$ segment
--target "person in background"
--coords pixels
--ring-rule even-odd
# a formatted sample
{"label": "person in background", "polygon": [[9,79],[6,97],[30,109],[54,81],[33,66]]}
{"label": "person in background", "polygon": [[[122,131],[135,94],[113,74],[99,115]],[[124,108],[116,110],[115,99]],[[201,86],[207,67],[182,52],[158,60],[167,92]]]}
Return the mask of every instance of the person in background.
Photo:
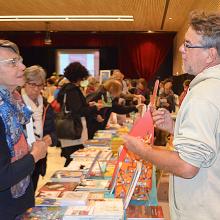
{"label": "person in background", "polygon": [[43,91],[43,95],[47,100],[52,99],[50,98],[54,96],[55,89],[56,91],[57,86],[55,86],[55,80],[56,80],[55,76],[52,76],[46,80],[46,85]]}
{"label": "person in background", "polygon": [[140,102],[145,102],[145,97],[143,95],[139,94],[138,95],[134,93],[133,94],[128,91],[128,88],[126,83],[124,79],[124,75],[120,70],[116,69],[114,69],[112,74],[111,79],[118,80],[122,85],[122,91],[120,97],[120,98],[125,100],[125,102],[135,101],[140,99],[142,101]]}
{"label": "person in background", "polygon": [[34,171],[35,164],[41,159],[45,157],[47,150],[47,144],[42,140],[33,142],[32,146],[28,146],[23,127],[29,122],[31,116],[31,112],[23,102],[20,94],[16,91],[16,87],[23,86],[25,82],[24,73],[25,66],[22,61],[17,45],[10,41],[0,39],[0,101],[1,105],[0,112],[0,218],[6,220],[11,220],[20,219],[20,216],[29,208],[34,206],[34,194],[33,185],[31,179],[32,172]]}
{"label": "person in background", "polygon": [[[32,112],[32,123],[27,126],[27,129],[31,129],[28,126],[33,126],[34,138],[37,140],[42,140],[49,146],[57,146],[57,139],[55,127],[55,116],[52,108],[45,98],[41,94],[45,82],[46,74],[45,70],[41,66],[35,65],[25,69],[24,73],[25,75],[25,84],[21,91],[22,98],[25,104],[30,108]],[[35,168],[32,174],[32,179],[35,192],[36,190],[38,181],[40,175],[45,177],[46,171],[47,156],[35,163]]]}
{"label": "person in background", "polygon": [[183,83],[183,90],[179,97],[179,107],[180,107],[183,101],[183,100],[185,97],[188,91],[189,85],[191,81],[192,80],[185,80]]}
{"label": "person in background", "polygon": [[160,81],[159,86],[158,92],[158,96],[160,96],[163,92],[164,94],[164,81]]}
{"label": "person in background", "polygon": [[220,16],[219,12],[213,13],[207,13],[195,11],[191,13],[190,25],[185,35],[185,39],[179,49],[182,55],[183,67],[183,71],[195,76],[189,86],[189,90],[186,95],[177,116],[175,125],[171,117],[169,112],[165,109],[152,110],[153,119],[156,126],[161,129],[169,131],[174,137],[174,151],[158,149],[144,143],[136,138],[129,136],[125,137],[126,147],[140,156],[144,159],[153,163],[159,168],[167,171],[173,174],[170,178],[170,193],[169,197],[171,220],[215,220],[219,219],[220,213],[219,205],[220,203],[220,153],[220,99],[216,99],[220,86]]}
{"label": "person in background", "polygon": [[94,118],[98,123],[103,121],[102,117],[98,114],[98,110],[100,109],[98,105],[92,104],[91,105],[87,104],[86,99],[83,94],[80,88],[80,83],[88,78],[89,74],[88,70],[79,62],[71,62],[64,70],[64,74],[65,78],[69,80],[69,83],[66,83],[60,90],[57,97],[57,101],[62,105],[64,104],[64,95],[66,95],[66,103],[65,103],[67,111],[71,111],[72,118],[77,129],[76,134],[77,139],[71,141],[70,145],[66,146],[65,147],[66,143],[61,142],[62,148],[61,156],[66,157],[65,168],[73,160],[69,157],[73,152],[83,147],[83,142],[88,139],[88,134],[90,134],[90,127],[94,125],[89,125],[90,121],[90,118]]}
{"label": "person in background", "polygon": [[141,78],[137,80],[137,84],[136,87],[137,89],[135,94],[144,96],[145,98],[145,104],[148,105],[150,101],[150,90],[148,88],[146,80],[143,78]]}
{"label": "person in background", "polygon": [[163,82],[164,84],[163,91],[159,96],[157,102],[157,107],[160,108],[165,108],[171,112],[175,112],[175,100],[174,93],[172,89],[172,81],[171,79],[167,79]]}
{"label": "person in background", "polygon": [[91,76],[89,77],[88,78],[88,85],[85,92],[85,96],[86,96],[91,93],[95,92],[98,88],[99,87],[99,83],[95,77]]}
{"label": "person in background", "polygon": [[139,106],[132,105],[130,106],[126,106],[119,104],[118,99],[120,97],[122,90],[122,85],[118,80],[110,79],[106,81],[101,85],[100,86],[95,93],[91,93],[86,97],[87,103],[92,102],[99,102],[99,100],[104,101],[107,105],[102,108],[99,112],[99,113],[105,121],[98,123],[90,123],[93,124],[93,128],[90,130],[93,130],[90,137],[88,138],[92,138],[94,134],[97,130],[101,130],[105,129],[108,122],[110,116],[112,112],[119,114],[127,114],[131,112],[138,112],[139,108]]}

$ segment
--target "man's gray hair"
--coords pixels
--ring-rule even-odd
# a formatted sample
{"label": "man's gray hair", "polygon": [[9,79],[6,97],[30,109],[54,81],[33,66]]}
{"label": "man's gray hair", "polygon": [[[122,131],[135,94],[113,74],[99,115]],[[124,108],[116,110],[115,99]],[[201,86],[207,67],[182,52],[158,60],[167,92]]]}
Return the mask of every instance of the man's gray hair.
{"label": "man's gray hair", "polygon": [[189,23],[192,28],[199,34],[202,36],[203,42],[200,42],[205,46],[207,46],[207,48],[211,48],[212,47],[216,48],[219,56],[220,56],[220,13],[218,12],[214,12],[206,13],[202,11],[192,11],[190,17],[190,21]]}

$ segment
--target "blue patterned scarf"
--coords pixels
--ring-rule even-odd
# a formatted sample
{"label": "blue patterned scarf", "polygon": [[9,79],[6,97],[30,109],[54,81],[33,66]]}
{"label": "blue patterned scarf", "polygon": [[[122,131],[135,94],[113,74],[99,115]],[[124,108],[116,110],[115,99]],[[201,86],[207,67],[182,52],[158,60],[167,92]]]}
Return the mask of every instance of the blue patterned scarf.
{"label": "blue patterned scarf", "polygon": [[14,146],[18,141],[20,139],[21,135],[23,132],[23,125],[25,125],[30,119],[32,113],[21,100],[21,99],[18,94],[19,93],[14,92],[12,97],[9,92],[5,87],[1,86],[0,87],[0,116],[2,119],[5,126],[5,130],[7,143],[11,154],[11,158],[15,156],[14,150]]}

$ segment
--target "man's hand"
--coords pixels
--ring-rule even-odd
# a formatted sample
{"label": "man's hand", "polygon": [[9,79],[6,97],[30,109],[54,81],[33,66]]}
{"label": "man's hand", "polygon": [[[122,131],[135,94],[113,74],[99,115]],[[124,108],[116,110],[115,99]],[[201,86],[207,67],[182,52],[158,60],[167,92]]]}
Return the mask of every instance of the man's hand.
{"label": "man's hand", "polygon": [[33,143],[31,153],[33,155],[35,163],[39,161],[41,159],[45,157],[47,152],[47,147],[48,147],[46,143],[43,141],[37,141]]}
{"label": "man's hand", "polygon": [[151,108],[152,117],[153,117],[154,124],[157,128],[162,130],[167,131],[171,134],[175,133],[174,132],[174,123],[173,119],[172,119],[169,111],[163,108],[161,108],[157,110],[153,108]]}
{"label": "man's hand", "polygon": [[145,151],[146,147],[150,147],[150,145],[147,145],[144,141],[139,138],[128,135],[124,135],[123,138],[125,142],[125,145],[127,148],[129,150],[140,156],[143,156]]}

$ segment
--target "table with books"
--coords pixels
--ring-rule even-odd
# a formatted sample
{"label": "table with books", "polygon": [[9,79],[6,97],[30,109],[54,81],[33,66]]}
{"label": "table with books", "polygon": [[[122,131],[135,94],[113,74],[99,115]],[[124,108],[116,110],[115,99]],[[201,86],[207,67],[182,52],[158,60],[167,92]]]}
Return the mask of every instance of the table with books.
{"label": "table with books", "polygon": [[[128,132],[127,127],[122,127],[116,130],[105,130],[97,132],[93,140],[89,140],[84,143],[85,148],[75,152],[71,156],[73,159],[68,167],[55,171],[51,177],[51,181],[46,183],[39,191],[36,197],[36,206],[26,212],[22,219],[35,219],[42,220],[50,219],[77,220],[81,219],[88,220],[96,219],[109,220],[140,219],[141,214],[143,219],[164,219],[161,207],[159,207],[157,201],[156,189],[155,170],[153,165],[145,161],[135,160],[128,154],[122,155],[126,153],[121,146],[123,146],[123,141],[120,135]],[[123,155],[123,161],[119,160]]]}

